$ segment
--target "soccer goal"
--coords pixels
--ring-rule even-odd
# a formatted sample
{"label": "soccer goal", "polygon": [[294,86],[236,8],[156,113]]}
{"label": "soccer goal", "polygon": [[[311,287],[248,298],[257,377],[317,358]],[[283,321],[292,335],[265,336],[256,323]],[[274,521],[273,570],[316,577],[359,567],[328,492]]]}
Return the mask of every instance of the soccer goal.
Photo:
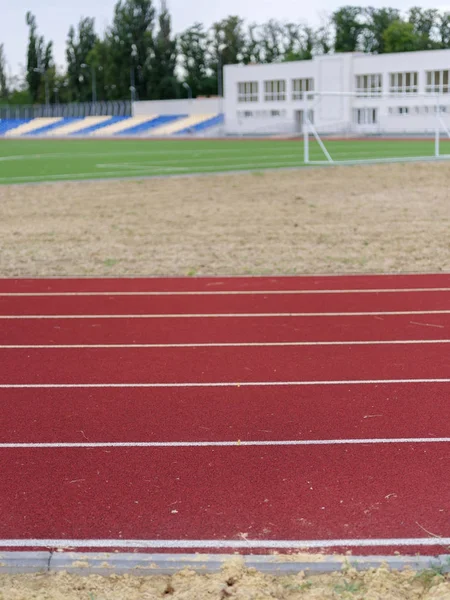
{"label": "soccer goal", "polygon": [[388,94],[376,93],[371,94],[311,92],[306,100],[307,106],[304,111],[303,128],[304,162],[308,164],[382,162],[450,159],[450,94],[441,95],[431,94],[405,93]]}

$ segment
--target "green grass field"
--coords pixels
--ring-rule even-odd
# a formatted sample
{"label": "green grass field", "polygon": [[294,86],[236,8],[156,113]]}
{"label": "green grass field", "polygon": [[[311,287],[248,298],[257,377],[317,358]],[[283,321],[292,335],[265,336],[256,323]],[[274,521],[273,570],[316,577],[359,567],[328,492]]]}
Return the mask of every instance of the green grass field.
{"label": "green grass field", "polygon": [[[299,167],[303,165],[303,142],[299,140],[284,141],[278,140],[195,140],[191,141],[177,140],[56,140],[0,140],[0,184],[69,180],[138,177],[200,173],[223,172],[241,170],[255,170]],[[434,140],[378,140],[365,140],[327,141],[326,146],[334,160],[370,160],[430,157],[434,155]],[[310,159],[315,160],[324,160],[324,156],[316,142],[310,141]],[[441,154],[450,154],[450,140],[441,141]]]}

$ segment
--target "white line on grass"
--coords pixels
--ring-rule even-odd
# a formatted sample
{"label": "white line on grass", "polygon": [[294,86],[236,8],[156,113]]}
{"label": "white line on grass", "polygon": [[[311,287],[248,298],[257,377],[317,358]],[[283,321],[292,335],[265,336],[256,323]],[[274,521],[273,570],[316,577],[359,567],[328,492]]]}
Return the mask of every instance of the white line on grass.
{"label": "white line on grass", "polygon": [[394,288],[350,289],[319,289],[283,290],[215,290],[189,291],[107,291],[37,292],[0,292],[0,297],[67,297],[126,296],[225,296],[229,296],[289,295],[311,295],[334,294],[339,295],[344,294],[391,293],[450,292],[450,287],[439,287],[437,288]]}
{"label": "white line on grass", "polygon": [[105,152],[55,153],[47,153],[20,155],[13,155],[0,157],[0,162],[9,161],[41,160],[50,158],[55,159],[93,158],[100,157],[118,156],[119,157],[157,155],[157,156],[166,155],[173,155],[177,156],[186,154],[190,157],[203,154],[239,153],[248,154],[248,149],[235,147],[235,148],[208,149],[184,150],[186,149],[169,150],[162,148],[159,150],[123,151],[117,152]]}
{"label": "white line on grass", "polygon": [[288,549],[309,549],[354,547],[358,548],[371,547],[419,547],[446,546],[450,545],[450,537],[428,537],[424,538],[379,538],[308,540],[278,540],[226,539],[206,540],[184,539],[180,540],[174,539],[71,539],[0,539],[0,548],[63,548],[67,549],[74,548],[138,548],[145,549],[149,548],[162,549]]}
{"label": "white line on grass", "polygon": [[[75,180],[91,178],[97,179],[108,178],[133,177],[133,172],[131,169],[126,171],[96,171],[81,173],[76,172],[50,175],[29,175],[23,176],[1,177],[0,182],[6,183],[13,182],[55,181],[62,180]],[[217,164],[220,166],[198,167],[194,166],[189,169],[189,173],[196,174],[211,172],[216,173],[226,172],[228,170],[233,170],[237,172],[249,169],[260,170],[293,167],[302,167],[303,163],[300,156],[297,161],[289,162],[284,161],[280,162],[275,162],[239,163],[238,165],[226,163],[221,161]],[[135,174],[135,178],[144,175],[144,169],[136,169]],[[161,168],[151,172],[153,176],[160,171],[167,174],[168,170]]]}
{"label": "white line on grass", "polygon": [[360,380],[286,381],[255,381],[233,382],[200,382],[134,383],[38,383],[12,384],[0,383],[0,389],[81,389],[98,388],[102,389],[119,388],[221,388],[299,386],[310,386],[359,385],[413,384],[422,383],[450,383],[450,378],[418,378],[414,379],[381,379]]}
{"label": "white line on grass", "polygon": [[96,448],[175,448],[208,447],[263,446],[313,446],[383,444],[405,444],[450,443],[450,437],[434,438],[382,438],[352,439],[306,440],[255,440],[247,441],[243,440],[233,441],[209,441],[177,442],[65,442],[49,443],[45,442],[29,443],[0,443],[0,449],[33,449]]}
{"label": "white line on grass", "polygon": [[0,345],[0,349],[107,349],[160,348],[225,348],[229,347],[233,348],[244,347],[287,347],[342,346],[377,345],[409,345],[432,344],[446,344],[450,343],[450,339],[428,339],[424,340],[376,340],[350,341],[314,341],[270,342],[219,342],[197,343],[159,343],[103,344],[6,344]]}
{"label": "white line on grass", "polygon": [[273,318],[308,317],[340,317],[363,316],[404,315],[413,315],[450,314],[450,310],[425,310],[423,311],[384,311],[362,312],[332,312],[310,313],[306,312],[298,313],[194,313],[143,314],[85,314],[73,315],[69,314],[51,315],[0,315],[0,320],[41,319],[131,319],[151,319],[174,318]]}

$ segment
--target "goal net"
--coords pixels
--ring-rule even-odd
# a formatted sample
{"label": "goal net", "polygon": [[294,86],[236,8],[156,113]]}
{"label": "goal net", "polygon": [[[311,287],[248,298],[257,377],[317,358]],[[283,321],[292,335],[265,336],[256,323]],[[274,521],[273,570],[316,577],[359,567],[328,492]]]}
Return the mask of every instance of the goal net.
{"label": "goal net", "polygon": [[450,159],[450,94],[443,95],[410,93],[384,94],[340,93],[313,92],[308,94],[303,121],[304,162],[308,164],[369,162]]}

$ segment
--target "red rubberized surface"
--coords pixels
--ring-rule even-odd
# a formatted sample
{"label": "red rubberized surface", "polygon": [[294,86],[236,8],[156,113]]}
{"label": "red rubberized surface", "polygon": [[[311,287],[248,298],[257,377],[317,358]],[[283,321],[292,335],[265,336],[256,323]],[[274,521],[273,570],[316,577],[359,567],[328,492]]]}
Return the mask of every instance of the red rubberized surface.
{"label": "red rubberized surface", "polygon": [[450,303],[450,289],[448,292],[372,293],[364,293],[363,304],[361,294],[310,294],[298,295],[294,294],[266,295],[234,295],[202,296],[192,295],[160,296],[112,296],[0,297],[0,315],[18,314],[27,315],[84,315],[175,314],[200,314],[307,313],[332,313],[389,311],[429,311],[448,310]]}
{"label": "red rubberized surface", "polygon": [[362,386],[319,386],[313,389],[304,387],[288,388],[270,387],[266,388],[198,389],[108,389],[46,390],[44,394],[34,389],[0,389],[0,442],[83,442],[87,441],[142,442],[272,440],[355,438],[360,439],[375,437],[392,438],[448,437],[450,417],[449,385],[440,383],[428,384],[421,383],[406,386],[399,384],[372,387]]}
{"label": "red rubberized surface", "polygon": [[[450,344],[419,342],[450,339],[450,314],[349,316],[346,312],[425,311],[450,310],[450,291],[381,292],[329,294],[114,296],[114,292],[166,291],[337,290],[420,288],[450,288],[450,275],[277,278],[74,280],[0,280],[0,293],[109,292],[107,296],[0,296],[0,315],[196,314],[274,312],[340,312],[340,316],[168,318],[0,319],[0,444],[119,442],[237,442],[229,447],[91,448],[0,447],[2,482],[0,493],[0,551],[11,540],[91,539],[192,540],[364,540],[364,545],[353,554],[446,552],[440,545],[401,548],[392,543],[380,549],[369,546],[371,539],[450,537],[450,442],[432,442],[432,438],[450,438],[450,382],[294,386],[171,388],[110,388],[109,383],[171,383],[321,381],[408,379],[450,379]],[[377,345],[130,348],[10,348],[6,345],[73,344],[147,344],[417,340],[414,344]],[[332,440],[421,437],[429,442],[291,446],[243,446],[237,441]],[[7,388],[11,385],[102,383],[104,388]]]}
{"label": "red rubberized surface", "polygon": [[0,279],[0,293],[14,292],[31,293],[54,292],[82,292],[101,291],[105,292],[118,291],[126,292],[133,291],[171,291],[175,292],[192,291],[280,290],[373,289],[426,288],[445,287],[450,288],[450,274],[431,274],[427,275],[371,275],[283,277],[177,278],[136,278],[118,279],[114,278],[92,279],[73,278],[61,279]]}
{"label": "red rubberized surface", "polygon": [[102,318],[79,320],[63,319],[49,320],[0,320],[2,344],[143,344],[220,343],[322,341],[448,339],[450,330],[450,314],[428,315],[345,316],[335,317],[282,317],[245,318],[245,328],[242,318],[213,319],[209,318],[192,319],[166,318],[145,320],[121,318],[112,320]]}
{"label": "red rubberized surface", "polygon": [[20,384],[73,383],[202,383],[225,382],[235,383],[272,381],[281,382],[294,381],[365,380],[435,378],[450,378],[450,345],[439,344],[412,344],[405,347],[393,345],[379,346],[356,346],[268,347],[172,348],[54,349],[0,349],[0,363],[3,367],[0,373],[0,383],[8,384],[12,380]]}
{"label": "red rubberized surface", "polygon": [[433,532],[448,532],[448,499],[450,495],[450,479],[448,475],[448,444],[363,447],[257,448],[253,447],[78,450],[74,449],[3,450],[1,513],[11,518],[1,520],[0,531],[3,538],[39,538],[120,539],[238,539],[245,534],[250,539],[313,539],[423,537],[421,526]]}

